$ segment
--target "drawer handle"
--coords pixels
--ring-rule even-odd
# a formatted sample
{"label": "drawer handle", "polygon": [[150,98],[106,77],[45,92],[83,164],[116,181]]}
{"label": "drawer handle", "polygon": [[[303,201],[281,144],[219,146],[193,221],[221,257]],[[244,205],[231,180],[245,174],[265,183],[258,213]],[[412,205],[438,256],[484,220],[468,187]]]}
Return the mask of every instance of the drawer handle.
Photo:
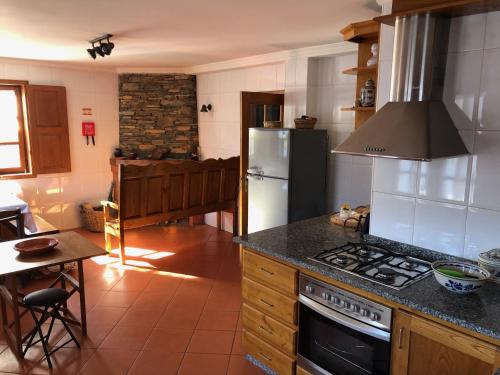
{"label": "drawer handle", "polygon": [[265,331],[266,332],[271,335],[273,335],[273,332],[269,329],[261,325],[260,326],[261,330]]}
{"label": "drawer handle", "polygon": [[260,299],[261,302],[268,306],[272,308],[274,307],[274,305],[262,299]]}
{"label": "drawer handle", "polygon": [[274,272],[268,270],[262,267],[260,268],[262,272],[266,273],[271,276],[274,275]]}
{"label": "drawer handle", "polygon": [[400,328],[399,332],[398,347],[399,349],[403,349],[403,342],[404,328],[402,328],[404,327]]}
{"label": "drawer handle", "polygon": [[272,358],[267,356],[261,352],[259,350],[258,354],[266,360],[268,361],[272,361]]}

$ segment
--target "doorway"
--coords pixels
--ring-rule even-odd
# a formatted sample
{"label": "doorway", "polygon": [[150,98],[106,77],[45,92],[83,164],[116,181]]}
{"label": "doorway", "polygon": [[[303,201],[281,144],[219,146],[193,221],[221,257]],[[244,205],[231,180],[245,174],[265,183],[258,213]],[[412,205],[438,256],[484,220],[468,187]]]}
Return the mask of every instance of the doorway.
{"label": "doorway", "polygon": [[273,93],[255,92],[241,92],[241,116],[240,157],[240,181],[239,214],[239,235],[247,234],[248,228],[248,195],[247,174],[248,166],[249,136],[249,129],[255,127],[264,127],[265,121],[281,121],[283,127],[284,117],[284,93],[282,91]]}

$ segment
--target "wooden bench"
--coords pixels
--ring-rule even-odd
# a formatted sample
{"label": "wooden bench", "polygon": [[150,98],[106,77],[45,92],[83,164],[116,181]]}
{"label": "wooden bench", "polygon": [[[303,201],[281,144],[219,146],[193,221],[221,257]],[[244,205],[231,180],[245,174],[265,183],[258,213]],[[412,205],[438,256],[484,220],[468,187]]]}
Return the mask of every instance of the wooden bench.
{"label": "wooden bench", "polygon": [[203,161],[151,161],[146,164],[142,161],[135,162],[123,160],[117,164],[117,175],[115,181],[115,196],[118,203],[103,201],[104,210],[106,250],[111,251],[111,237],[118,237],[121,261],[125,263],[125,229],[137,228],[155,224],[169,220],[181,219],[213,212],[218,212],[226,210],[233,210],[233,233],[237,235],[237,201],[239,190],[239,157],[233,157],[228,159],[210,159]]}

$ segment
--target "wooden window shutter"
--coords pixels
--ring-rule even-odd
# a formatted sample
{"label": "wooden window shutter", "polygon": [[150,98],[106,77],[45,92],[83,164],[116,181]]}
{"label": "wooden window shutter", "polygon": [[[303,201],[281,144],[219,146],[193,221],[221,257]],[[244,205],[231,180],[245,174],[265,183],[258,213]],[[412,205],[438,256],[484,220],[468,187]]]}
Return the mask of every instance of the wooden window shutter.
{"label": "wooden window shutter", "polygon": [[68,123],[66,93],[65,87],[59,86],[27,85],[27,98],[28,114],[30,133],[30,141],[32,149],[32,161],[35,173],[41,174],[69,172],[71,168]]}

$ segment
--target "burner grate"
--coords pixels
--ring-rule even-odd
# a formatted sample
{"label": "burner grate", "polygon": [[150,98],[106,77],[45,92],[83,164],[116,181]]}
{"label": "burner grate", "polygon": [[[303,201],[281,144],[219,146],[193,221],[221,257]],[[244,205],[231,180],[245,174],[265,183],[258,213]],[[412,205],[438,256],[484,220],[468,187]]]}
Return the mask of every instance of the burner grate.
{"label": "burner grate", "polygon": [[377,283],[383,284],[389,287],[400,290],[429,275],[432,271],[430,263],[419,259],[404,255],[385,249],[371,245],[355,243],[347,243],[345,245],[325,250],[310,259],[333,268],[354,274]]}

